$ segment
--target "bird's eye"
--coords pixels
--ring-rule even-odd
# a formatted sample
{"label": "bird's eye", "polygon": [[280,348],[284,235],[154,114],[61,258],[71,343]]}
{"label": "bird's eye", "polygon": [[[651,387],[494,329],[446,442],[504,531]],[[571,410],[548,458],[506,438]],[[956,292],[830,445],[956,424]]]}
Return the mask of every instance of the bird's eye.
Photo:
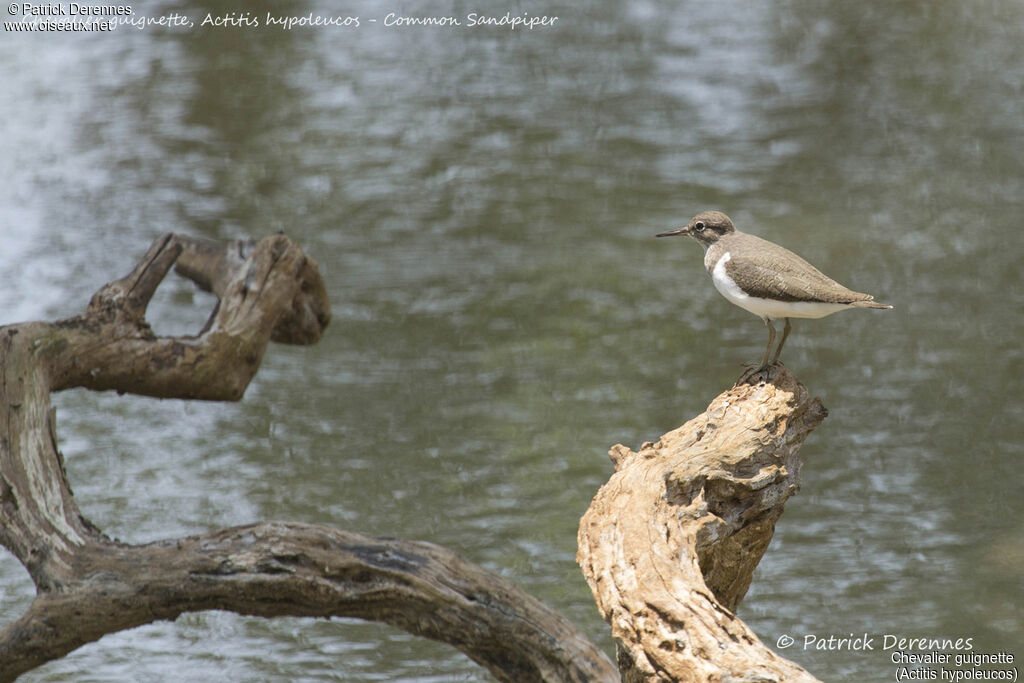
{"label": "bird's eye", "polygon": [[696,231],[700,232],[704,230],[706,226],[705,226],[704,222],[697,222],[694,227]]}

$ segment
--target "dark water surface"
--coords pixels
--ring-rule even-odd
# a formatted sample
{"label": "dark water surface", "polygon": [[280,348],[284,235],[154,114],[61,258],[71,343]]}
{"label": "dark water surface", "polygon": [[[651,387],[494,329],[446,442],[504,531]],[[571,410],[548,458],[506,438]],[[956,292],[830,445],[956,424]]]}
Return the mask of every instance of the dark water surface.
{"label": "dark water surface", "polygon": [[[761,321],[724,301],[710,286],[696,243],[651,238],[707,207],[725,210],[745,229],[789,246],[842,282],[896,306],[893,311],[856,311],[796,324],[784,358],[832,413],[805,445],[804,490],[790,503],[739,613],[768,644],[789,633],[799,643],[784,652],[824,680],[892,680],[895,672],[880,637],[971,637],[977,652],[1024,651],[1024,475],[1024,352],[1024,4],[987,2],[778,1],[765,3],[552,2],[483,8],[462,3],[366,4],[345,11],[381,21],[390,11],[421,16],[516,11],[559,16],[554,28],[532,30],[362,26],[357,29],[199,28],[206,11],[185,3],[147,3],[137,14],[183,13],[197,22],[191,30],[121,28],[112,35],[4,34],[0,38],[0,323],[80,313],[94,289],[127,271],[157,235],[168,230],[223,239],[286,231],[318,259],[332,298],[334,321],[316,347],[272,347],[242,403],[224,406],[71,392],[57,397],[59,436],[79,505],[107,533],[137,543],[263,519],[299,520],[443,544],[515,581],[612,647],[574,560],[577,521],[612,468],[604,453],[615,442],[637,447],[699,412],[763,351]],[[483,671],[453,649],[374,624],[201,613],[111,636],[25,676],[25,680],[487,680]],[[173,278],[162,287],[150,314],[158,333],[198,330],[214,300]],[[9,554],[0,553],[0,625],[20,615],[33,595],[28,575]],[[803,650],[802,638],[865,633],[877,636],[875,652]],[[221,12],[333,15],[327,3],[226,4]]]}

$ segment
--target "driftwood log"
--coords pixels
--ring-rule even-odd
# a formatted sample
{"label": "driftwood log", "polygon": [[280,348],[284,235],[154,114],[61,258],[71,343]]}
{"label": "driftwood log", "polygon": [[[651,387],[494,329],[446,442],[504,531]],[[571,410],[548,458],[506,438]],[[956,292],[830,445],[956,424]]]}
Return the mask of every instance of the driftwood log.
{"label": "driftwood log", "polygon": [[706,412],[635,452],[619,444],[609,451],[617,472],[599,491],[580,523],[577,559],[616,641],[619,668],[624,681],[780,682],[817,680],[797,665],[773,653],[734,613],[749,588],[754,570],[771,539],[786,500],[798,490],[801,461],[796,453],[805,437],[826,417],[825,409],[785,366],[775,365],[760,373],[748,373],[733,387],[715,398]]}
{"label": "driftwood log", "polygon": [[[327,296],[315,263],[283,234],[255,242],[222,243],[169,235],[160,238],[128,276],[102,287],[81,316],[53,323],[35,322],[0,327],[0,542],[22,562],[38,590],[27,612],[0,631],[0,681],[6,681],[112,632],[194,611],[218,609],[259,616],[346,616],[381,621],[423,636],[451,643],[503,681],[605,681],[618,679],[614,665],[568,621],[507,581],[434,544],[378,539],[316,525],[269,522],[143,545],[128,545],[109,538],[79,513],[58,447],[50,393],[76,387],[156,396],[213,400],[239,400],[259,366],[268,341],[316,343],[330,319]],[[145,321],[146,306],[171,267],[219,297],[219,303],[203,330],[195,337],[157,337]]]}
{"label": "driftwood log", "polygon": [[[434,544],[373,538],[318,525],[268,522],[136,546],[110,539],[79,513],[58,447],[50,393],[75,387],[178,398],[239,401],[259,366],[268,341],[308,344],[318,341],[330,319],[326,292],[315,263],[285,236],[225,243],[168,235],[159,239],[130,274],[99,289],[82,316],[50,323],[34,322],[0,327],[0,543],[22,561],[38,591],[27,612],[0,630],[0,681],[6,681],[112,632],[194,611],[218,609],[259,616],[346,616],[386,622],[412,633],[454,645],[503,681],[814,681],[802,668],[772,653],[734,614],[787,500],[799,486],[798,446],[826,412],[789,371],[780,366],[749,376],[714,400],[705,413],[636,452],[619,445],[610,451],[616,470],[580,522],[578,561],[616,640],[619,669],[571,623],[507,581]],[[204,329],[196,336],[156,337],[145,320],[146,306],[171,267],[220,299]]]}

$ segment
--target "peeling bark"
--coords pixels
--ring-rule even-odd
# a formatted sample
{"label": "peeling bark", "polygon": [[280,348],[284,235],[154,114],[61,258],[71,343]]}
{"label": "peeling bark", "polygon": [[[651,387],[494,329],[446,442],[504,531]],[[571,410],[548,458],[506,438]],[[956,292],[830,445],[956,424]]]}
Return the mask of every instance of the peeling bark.
{"label": "peeling bark", "polygon": [[786,500],[798,490],[801,461],[796,453],[805,438],[828,413],[787,368],[778,364],[761,373],[750,373],[712,402],[706,412],[635,452],[618,444],[609,453],[617,471],[598,493],[580,523],[577,560],[617,643],[620,672],[624,681],[817,681],[799,666],[773,653],[734,613],[750,585],[753,573],[768,545]]}
{"label": "peeling bark", "polygon": [[[321,526],[270,522],[144,545],[127,545],[108,538],[80,513],[69,486],[57,444],[50,393],[75,387],[154,396],[211,400],[240,400],[259,366],[269,340],[310,345],[319,339],[330,318],[326,292],[315,262],[285,236],[225,243],[168,235],[158,239],[130,274],[99,289],[83,315],[53,323],[35,322],[0,327],[0,542],[22,562],[37,587],[37,596],[24,615],[0,631],[0,681],[5,681],[109,633],[198,610],[221,609],[259,616],[346,616],[382,621],[456,646],[502,681],[615,681],[615,666],[569,622],[505,580],[433,544],[376,539]],[[204,329],[196,336],[156,337],[145,320],[146,306],[171,267],[220,298]]]}

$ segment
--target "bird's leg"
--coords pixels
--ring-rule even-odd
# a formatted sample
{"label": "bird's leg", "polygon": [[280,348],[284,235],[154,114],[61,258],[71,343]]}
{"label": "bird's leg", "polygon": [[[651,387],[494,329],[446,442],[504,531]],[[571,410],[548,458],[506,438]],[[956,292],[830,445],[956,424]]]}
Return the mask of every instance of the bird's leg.
{"label": "bird's leg", "polygon": [[783,334],[778,346],[772,362],[775,363],[779,361],[781,350],[791,330],[791,325],[790,318],[785,318],[785,324]]}
{"label": "bird's leg", "polygon": [[766,368],[768,365],[768,360],[776,334],[776,332],[772,324],[771,318],[764,318],[765,323],[769,331],[769,340],[762,361],[760,365],[760,369]]}

